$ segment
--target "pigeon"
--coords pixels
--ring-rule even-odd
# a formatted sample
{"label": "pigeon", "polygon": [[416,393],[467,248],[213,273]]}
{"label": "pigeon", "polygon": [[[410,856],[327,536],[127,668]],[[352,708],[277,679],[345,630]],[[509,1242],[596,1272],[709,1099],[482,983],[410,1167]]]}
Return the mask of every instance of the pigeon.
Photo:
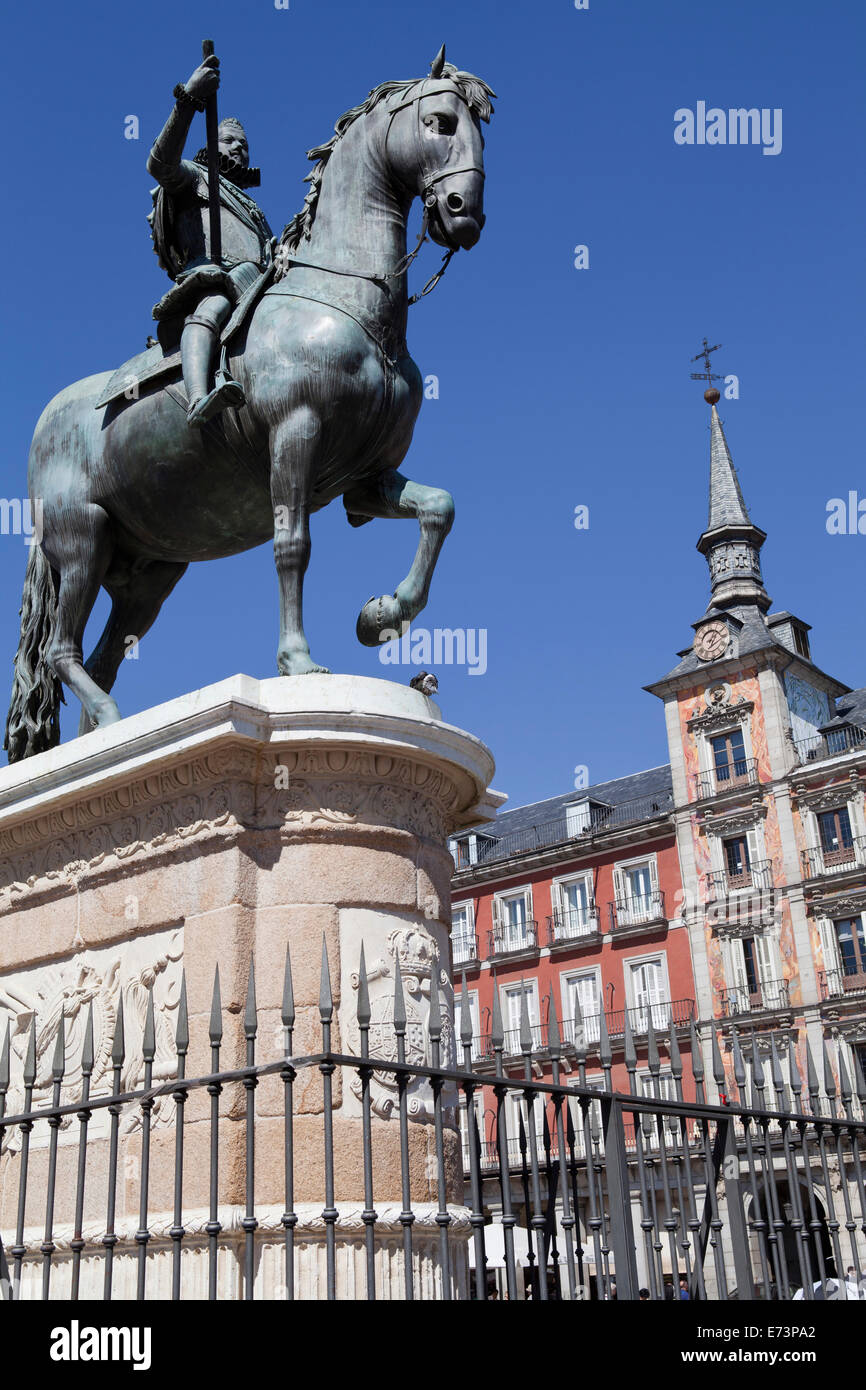
{"label": "pigeon", "polygon": [[421,671],[410,680],[410,688],[418,690],[424,695],[429,697],[435,695],[438,691],[438,678],[433,674],[425,671]]}

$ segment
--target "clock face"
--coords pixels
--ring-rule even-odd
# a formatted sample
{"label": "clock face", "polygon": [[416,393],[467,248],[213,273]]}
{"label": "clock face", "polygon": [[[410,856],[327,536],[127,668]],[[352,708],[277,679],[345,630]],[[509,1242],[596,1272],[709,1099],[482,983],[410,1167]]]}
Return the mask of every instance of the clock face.
{"label": "clock face", "polygon": [[718,659],[727,649],[729,642],[729,632],[726,624],[720,621],[715,621],[707,624],[698,631],[694,645],[694,650],[699,659],[706,661]]}

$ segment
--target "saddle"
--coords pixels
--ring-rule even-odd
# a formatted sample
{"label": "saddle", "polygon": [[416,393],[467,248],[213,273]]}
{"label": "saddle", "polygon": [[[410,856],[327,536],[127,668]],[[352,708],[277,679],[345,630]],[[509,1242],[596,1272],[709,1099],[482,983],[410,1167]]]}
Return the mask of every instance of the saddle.
{"label": "saddle", "polygon": [[[158,341],[134,356],[116,369],[99,398],[95,408],[100,409],[121,399],[136,400],[140,394],[141,389],[171,375],[179,375],[181,368],[180,340],[186,307],[175,313],[159,317],[157,330]],[[274,267],[272,262],[246,290],[238,301],[231,316],[221,334],[220,341],[223,349],[247,322],[252,311],[273,277]]]}

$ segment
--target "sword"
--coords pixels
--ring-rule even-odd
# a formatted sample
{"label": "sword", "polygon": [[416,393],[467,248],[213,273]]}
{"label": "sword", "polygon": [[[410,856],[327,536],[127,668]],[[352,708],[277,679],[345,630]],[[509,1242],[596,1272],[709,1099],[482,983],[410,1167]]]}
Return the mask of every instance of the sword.
{"label": "sword", "polygon": [[[221,216],[218,132],[217,95],[215,91],[205,99],[206,131],[210,248],[210,260],[214,265],[221,266]],[[202,42],[202,58],[206,59],[214,54],[214,45],[212,40],[207,39]]]}

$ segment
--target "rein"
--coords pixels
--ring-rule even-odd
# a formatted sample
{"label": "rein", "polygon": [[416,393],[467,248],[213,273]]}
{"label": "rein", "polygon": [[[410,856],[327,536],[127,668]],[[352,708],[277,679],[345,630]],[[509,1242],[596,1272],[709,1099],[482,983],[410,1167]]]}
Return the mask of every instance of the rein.
{"label": "rein", "polygon": [[[436,79],[424,78],[420,84],[421,91],[403,101],[391,111],[385,142],[386,147],[394,117],[403,110],[417,104],[417,119],[415,125],[415,142],[419,166],[424,177],[422,194],[424,205],[422,224],[415,247],[401,258],[394,270],[384,275],[352,270],[344,270],[312,263],[284,254],[279,257],[285,267],[294,266],[351,278],[360,278],[378,285],[385,285],[406,273],[420,252],[421,248],[428,238],[430,213],[437,203],[437,196],[433,185],[457,173],[476,172],[485,177],[484,169],[474,165],[466,165],[435,172],[427,163],[421,132],[420,101],[428,96],[443,93],[456,95],[468,106],[466,99],[452,83],[443,83],[427,88],[427,83]],[[444,275],[458,247],[446,249],[441,265],[428,280],[419,292],[408,298],[408,307],[414,305],[434,290]]]}

